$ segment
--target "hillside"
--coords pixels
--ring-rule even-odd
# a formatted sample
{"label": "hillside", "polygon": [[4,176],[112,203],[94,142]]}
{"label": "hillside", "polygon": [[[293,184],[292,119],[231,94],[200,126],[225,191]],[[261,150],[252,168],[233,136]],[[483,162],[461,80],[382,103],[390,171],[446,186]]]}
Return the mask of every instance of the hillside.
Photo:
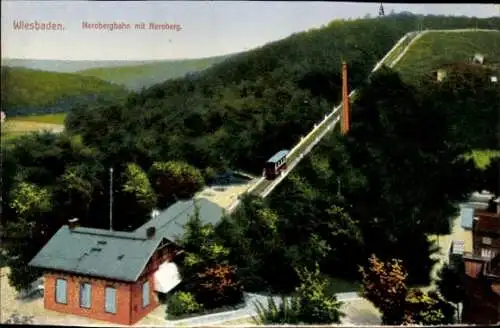
{"label": "hillside", "polygon": [[84,77],[76,74],[41,71],[22,68],[2,67],[1,72],[2,86],[1,84],[2,100],[2,107],[5,108],[9,116],[37,114],[55,112],[63,112],[69,110],[71,107],[101,98],[106,98],[113,99],[124,96],[128,93],[124,88],[99,79],[94,77]]}
{"label": "hillside", "polygon": [[221,62],[229,57],[229,56],[221,56],[196,59],[170,60],[150,63],[137,65],[130,65],[114,67],[102,67],[83,70],[76,73],[85,76],[93,76],[103,80],[123,85],[129,89],[136,90],[156,84],[170,79],[182,77],[186,74],[198,72]]}
{"label": "hillside", "polygon": [[[364,82],[374,66],[406,32],[413,31],[420,22],[426,29],[491,28],[500,26],[500,18],[480,19],[461,17],[427,16],[423,17],[404,14],[387,16],[380,19],[361,19],[349,21],[333,21],[325,27],[295,34],[285,39],[267,44],[257,49],[236,55],[198,74],[168,81],[151,87],[129,98],[126,105],[74,111],[67,117],[68,129],[83,136],[88,143],[106,152],[110,162],[132,160],[147,164],[153,160],[171,158],[183,160],[202,168],[228,166],[260,174],[264,162],[277,151],[284,148],[290,149],[322,117],[341,99],[341,58],[347,59],[350,70],[350,88],[355,88]],[[121,142],[116,140],[133,140]]]}
{"label": "hillside", "polygon": [[500,61],[500,31],[473,31],[450,33],[436,31],[425,33],[413,43],[395,68],[402,76],[407,81],[415,81],[428,74],[434,69],[440,65],[452,62],[466,62],[477,53],[483,54],[487,60]]}

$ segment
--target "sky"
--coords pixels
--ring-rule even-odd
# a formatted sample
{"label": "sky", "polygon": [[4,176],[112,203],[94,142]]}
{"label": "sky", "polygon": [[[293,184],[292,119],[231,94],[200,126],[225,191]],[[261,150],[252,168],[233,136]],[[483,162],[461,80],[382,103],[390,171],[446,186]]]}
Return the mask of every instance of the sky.
{"label": "sky", "polygon": [[[64,60],[153,60],[208,57],[248,50],[304,30],[320,27],[335,19],[359,18],[369,14],[376,17],[380,3],[318,2],[270,2],[156,1],[140,2],[130,1],[122,2],[52,1],[26,1],[2,0],[1,5],[2,12],[1,29],[1,58],[51,59]],[[488,17],[499,15],[498,7],[492,4],[384,4],[385,13],[407,11],[419,14],[437,14]],[[15,21],[63,24],[65,30],[47,31],[30,31],[13,29]],[[129,30],[116,30],[82,29],[83,21],[90,23],[128,23],[133,27]],[[134,29],[134,24],[141,22],[160,24],[178,24],[183,28],[179,31],[163,30]]]}

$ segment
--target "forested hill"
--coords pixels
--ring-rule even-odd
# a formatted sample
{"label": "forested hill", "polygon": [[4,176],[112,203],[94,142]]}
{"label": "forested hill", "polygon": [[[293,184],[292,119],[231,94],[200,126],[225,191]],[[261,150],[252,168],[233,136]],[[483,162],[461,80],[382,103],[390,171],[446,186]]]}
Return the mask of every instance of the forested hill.
{"label": "forested hill", "polygon": [[25,115],[38,114],[52,112],[61,112],[68,111],[73,106],[81,104],[86,104],[92,101],[100,98],[115,99],[119,97],[123,98],[127,95],[127,91],[122,87],[99,79],[94,77],[86,77],[68,73],[60,73],[6,66],[1,68],[1,80],[2,106],[11,116],[18,115]]}
{"label": "forested hill", "polygon": [[325,27],[295,34],[283,40],[268,44],[258,49],[237,55],[199,74],[158,84],[130,98],[126,106],[103,107],[92,109],[78,108],[68,118],[68,129],[81,134],[87,142],[106,152],[107,161],[123,163],[129,160],[136,161],[145,166],[158,159],[181,159],[203,168],[224,164],[260,173],[263,162],[279,149],[292,147],[341,97],[341,62],[343,58],[349,63],[351,89],[365,80],[373,67],[404,34],[421,26],[426,29],[445,29],[478,28],[497,29],[500,25],[500,18],[481,19],[461,17],[427,16],[423,17],[404,14],[372,19],[362,19],[347,21],[333,21]]}
{"label": "forested hill", "polygon": [[137,65],[131,65],[112,67],[104,67],[92,68],[79,71],[76,73],[84,76],[94,76],[106,81],[122,85],[131,90],[139,90],[170,79],[182,77],[189,73],[196,73],[223,61],[231,55],[204,58],[173,60],[168,60],[156,62]]}

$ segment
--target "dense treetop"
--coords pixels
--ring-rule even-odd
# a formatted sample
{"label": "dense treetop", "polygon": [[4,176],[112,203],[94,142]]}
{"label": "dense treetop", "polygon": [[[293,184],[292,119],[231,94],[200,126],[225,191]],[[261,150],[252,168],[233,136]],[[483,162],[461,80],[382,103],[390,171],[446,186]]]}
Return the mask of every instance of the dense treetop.
{"label": "dense treetop", "polygon": [[[374,66],[404,33],[415,30],[420,22],[426,28],[494,28],[500,25],[499,18],[481,19],[458,17],[427,16],[422,17],[403,14],[376,19],[361,19],[350,21],[334,21],[325,27],[295,34],[285,39],[268,44],[260,48],[231,57],[200,74],[193,75],[156,85],[130,97],[126,105],[91,108],[77,108],[69,115],[67,127],[71,131],[82,135],[85,141],[107,151],[112,149],[109,157],[110,161],[122,161],[124,156],[148,165],[151,160],[184,160],[201,168],[225,165],[260,173],[263,162],[278,150],[291,147],[326,113],[340,100],[340,72],[342,58],[349,62],[351,89],[363,82]],[[117,145],[109,147],[110,142]]]}

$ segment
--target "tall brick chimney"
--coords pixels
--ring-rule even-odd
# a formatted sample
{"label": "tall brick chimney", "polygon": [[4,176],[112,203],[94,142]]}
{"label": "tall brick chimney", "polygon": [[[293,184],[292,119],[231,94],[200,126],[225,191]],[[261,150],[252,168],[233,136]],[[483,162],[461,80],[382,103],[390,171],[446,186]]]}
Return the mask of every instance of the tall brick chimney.
{"label": "tall brick chimney", "polygon": [[341,133],[344,135],[348,133],[350,126],[350,103],[349,99],[348,78],[347,63],[343,62],[342,81],[342,103],[341,126]]}

